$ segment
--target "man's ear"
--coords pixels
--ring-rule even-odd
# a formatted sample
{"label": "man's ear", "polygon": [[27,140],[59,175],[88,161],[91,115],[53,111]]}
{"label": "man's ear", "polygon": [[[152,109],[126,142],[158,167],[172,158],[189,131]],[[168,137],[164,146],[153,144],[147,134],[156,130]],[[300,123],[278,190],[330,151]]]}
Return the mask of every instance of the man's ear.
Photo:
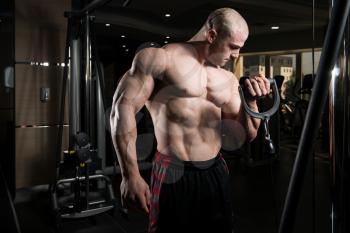
{"label": "man's ear", "polygon": [[210,29],[207,34],[207,39],[210,44],[214,42],[213,41],[217,38],[217,33],[215,29]]}

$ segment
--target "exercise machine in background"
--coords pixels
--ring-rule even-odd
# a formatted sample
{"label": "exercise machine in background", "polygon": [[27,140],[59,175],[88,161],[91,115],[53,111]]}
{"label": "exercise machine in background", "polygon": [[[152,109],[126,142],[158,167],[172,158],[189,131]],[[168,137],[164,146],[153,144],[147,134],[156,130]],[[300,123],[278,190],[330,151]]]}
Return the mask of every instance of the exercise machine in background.
{"label": "exercise machine in background", "polygon": [[[95,0],[84,6],[78,5],[80,1],[72,1],[72,12],[64,12],[68,22],[65,55],[65,63],[61,94],[59,125],[56,159],[56,172],[55,179],[50,186],[52,210],[56,226],[60,225],[62,219],[84,218],[107,212],[113,215],[117,207],[121,212],[122,216],[127,216],[127,210],[120,207],[115,197],[110,177],[121,174],[120,166],[114,162],[112,166],[107,166],[106,151],[106,130],[110,129],[109,124],[109,110],[106,106],[105,88],[103,68],[98,53],[96,37],[93,25],[94,17],[91,13],[99,7],[109,2],[111,0]],[[151,170],[152,164],[147,159],[154,149],[155,140],[152,131],[138,136],[136,143],[139,167],[140,170]],[[69,148],[62,153],[62,143],[66,86],[69,86]],[[143,116],[139,112],[136,116],[137,123]],[[125,0],[122,7],[126,7],[131,0]],[[63,153],[63,162],[61,160]]]}
{"label": "exercise machine in background", "polygon": [[[56,172],[55,179],[50,186],[52,210],[56,225],[60,224],[62,219],[72,219],[88,217],[107,212],[113,213],[117,204],[110,178],[102,173],[102,166],[104,157],[98,155],[103,152],[105,145],[105,121],[104,82],[102,69],[97,50],[91,35],[93,29],[92,24],[93,18],[89,13],[93,10],[94,4],[82,8],[73,4],[72,7],[73,11],[64,13],[68,21],[65,55],[65,64],[60,106],[60,119],[56,158]],[[69,85],[69,148],[64,151],[62,160],[62,143],[66,89]]]}

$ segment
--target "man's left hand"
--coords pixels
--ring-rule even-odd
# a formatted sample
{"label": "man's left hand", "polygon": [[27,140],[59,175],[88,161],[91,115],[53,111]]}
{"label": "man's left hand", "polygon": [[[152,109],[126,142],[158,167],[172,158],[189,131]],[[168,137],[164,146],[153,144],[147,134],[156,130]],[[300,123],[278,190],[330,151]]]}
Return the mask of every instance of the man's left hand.
{"label": "man's left hand", "polygon": [[270,92],[270,83],[269,81],[264,75],[260,74],[258,75],[253,77],[245,80],[244,83],[246,90],[246,97],[251,101],[255,100],[260,97],[263,97],[269,94]]}

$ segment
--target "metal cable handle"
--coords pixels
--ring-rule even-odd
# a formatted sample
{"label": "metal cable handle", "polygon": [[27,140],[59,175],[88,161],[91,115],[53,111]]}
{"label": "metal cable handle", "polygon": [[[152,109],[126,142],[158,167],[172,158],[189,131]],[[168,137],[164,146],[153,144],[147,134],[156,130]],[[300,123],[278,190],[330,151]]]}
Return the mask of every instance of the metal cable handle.
{"label": "metal cable handle", "polygon": [[271,116],[276,113],[279,108],[280,102],[280,98],[278,88],[276,83],[274,79],[268,79],[270,83],[272,90],[274,98],[274,103],[272,107],[268,110],[264,112],[254,112],[248,105],[245,99],[243,91],[243,84],[239,85],[239,92],[243,105],[245,112],[249,115],[255,118],[257,118],[263,120],[264,129],[265,135],[265,144],[267,148],[267,152],[272,155],[276,153],[275,147],[273,141],[270,136],[268,125]]}
{"label": "metal cable handle", "polygon": [[239,93],[246,113],[255,118],[258,118],[263,120],[268,119],[279,109],[280,102],[280,98],[278,88],[276,83],[274,79],[268,79],[270,83],[273,92],[274,98],[274,103],[271,109],[268,110],[264,112],[255,112],[251,110],[246,101],[244,97],[243,88],[241,84],[239,87]]}

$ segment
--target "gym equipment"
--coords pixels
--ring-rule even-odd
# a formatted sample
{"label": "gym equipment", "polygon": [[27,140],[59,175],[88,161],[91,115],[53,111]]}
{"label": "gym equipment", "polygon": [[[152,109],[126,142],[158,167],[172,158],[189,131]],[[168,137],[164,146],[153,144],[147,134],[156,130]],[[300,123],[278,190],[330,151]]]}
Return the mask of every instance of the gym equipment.
{"label": "gym equipment", "polygon": [[[98,87],[103,88],[103,78],[101,72],[100,62],[91,62],[97,57],[97,49],[91,43],[91,24],[92,18],[88,13],[81,15],[74,12],[66,12],[65,15],[68,19],[65,59],[65,64],[70,64],[64,67],[64,74],[61,94],[58,141],[57,145],[56,164],[56,177],[50,187],[52,211],[56,226],[60,225],[62,219],[67,218],[72,219],[88,217],[105,212],[112,213],[117,205],[110,179],[101,172],[101,158],[97,157],[98,149],[96,124],[98,124],[95,119],[97,112],[98,101],[96,96],[101,96],[97,93],[97,89],[93,75],[92,77],[93,69],[98,71],[99,85]],[[61,153],[65,98],[68,75],[68,66],[70,74],[69,84],[70,90],[69,141],[69,148],[63,153],[64,157],[63,163],[60,161]],[[69,49],[71,56],[68,56]],[[83,66],[84,72],[81,71]]]}
{"label": "gym equipment", "polygon": [[273,79],[269,79],[272,90],[273,95],[274,97],[274,101],[273,105],[269,110],[262,112],[255,112],[249,108],[244,96],[244,90],[243,92],[244,86],[243,87],[244,80],[248,77],[245,77],[240,79],[239,93],[241,98],[244,109],[246,113],[255,118],[261,119],[263,122],[264,129],[265,135],[265,148],[267,148],[267,153],[271,155],[275,155],[276,151],[274,144],[270,136],[269,127],[269,121],[272,115],[276,113],[279,108],[280,100],[279,91],[275,80]]}

